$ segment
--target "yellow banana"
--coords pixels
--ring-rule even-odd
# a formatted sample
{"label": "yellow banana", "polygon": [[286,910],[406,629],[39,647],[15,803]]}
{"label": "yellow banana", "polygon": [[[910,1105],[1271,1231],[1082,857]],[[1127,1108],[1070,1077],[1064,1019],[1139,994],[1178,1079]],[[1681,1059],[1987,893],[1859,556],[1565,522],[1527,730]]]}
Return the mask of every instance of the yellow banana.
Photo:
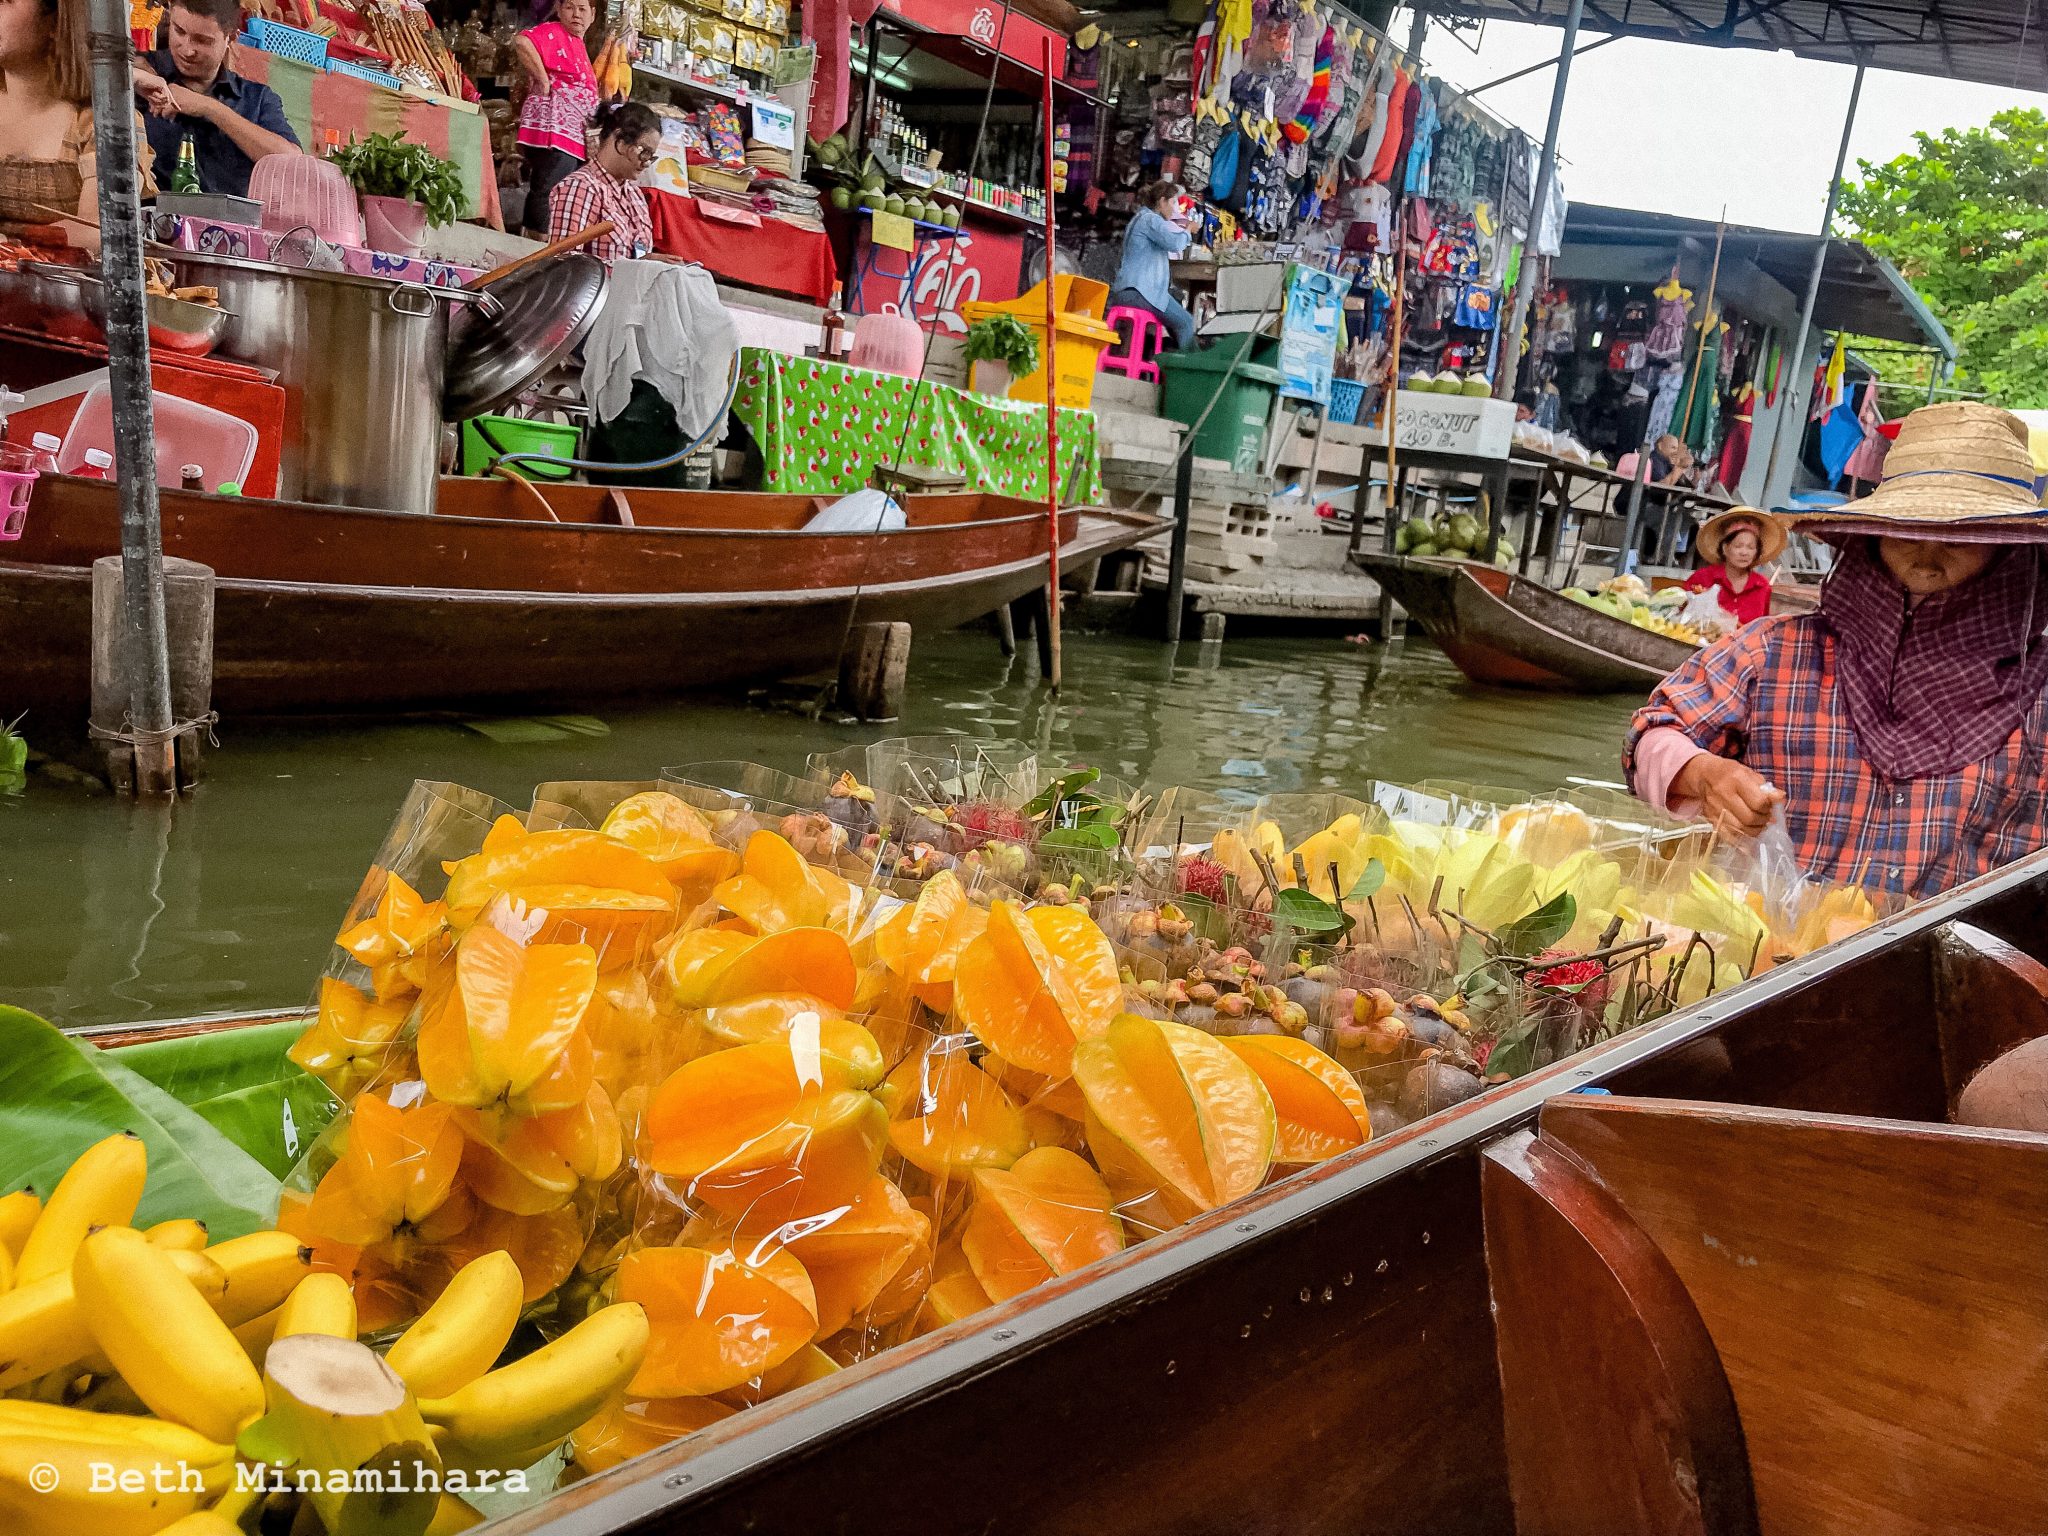
{"label": "yellow banana", "polygon": [[[75,1297],[72,1276],[63,1274],[18,1287],[0,1296],[0,1392],[20,1387],[61,1369],[89,1361],[95,1352],[94,1342]],[[164,1250],[166,1257],[211,1306],[225,1294],[226,1276],[206,1255]],[[99,1374],[109,1374],[109,1368],[102,1366]]]}
{"label": "yellow banana", "polygon": [[241,1524],[214,1509],[196,1510],[159,1531],[158,1536],[245,1536]]}
{"label": "yellow banana", "polygon": [[423,1536],[453,1536],[483,1523],[483,1515],[454,1494],[444,1493],[440,1497],[434,1515]]}
{"label": "yellow banana", "polygon": [[106,1138],[86,1150],[63,1175],[25,1240],[17,1264],[17,1284],[26,1284],[69,1271],[74,1254],[91,1228],[129,1224],[140,1201],[146,1176],[146,1154],[140,1138],[127,1131]]}
{"label": "yellow banana", "polygon": [[80,1247],[72,1271],[77,1300],[93,1337],[126,1382],[155,1414],[184,1424],[217,1441],[231,1444],[244,1426],[265,1411],[265,1393],[260,1375],[219,1314],[180,1273],[170,1252],[155,1248],[130,1228],[110,1228],[91,1234]]}
{"label": "yellow banana", "polygon": [[203,1468],[142,1444],[97,1443],[26,1434],[0,1436],[0,1516],[13,1536],[154,1536],[207,1501],[233,1479],[232,1458]]}
{"label": "yellow banana", "polygon": [[621,1303],[606,1307],[542,1349],[483,1376],[447,1397],[420,1401],[420,1413],[466,1451],[481,1458],[497,1458],[558,1442],[594,1413],[613,1393],[621,1390],[638,1369],[650,1333],[645,1313],[637,1303]]}
{"label": "yellow banana", "polygon": [[331,1272],[315,1272],[299,1281],[278,1311],[273,1332],[273,1339],[312,1333],[354,1340],[357,1336],[358,1318],[353,1290],[346,1278]]}
{"label": "yellow banana", "polygon": [[4,1294],[13,1288],[15,1280],[15,1263],[11,1253],[4,1244],[0,1244],[0,1294]]}
{"label": "yellow banana", "polygon": [[310,1271],[311,1251],[287,1232],[264,1230],[224,1241],[206,1249],[207,1256],[220,1265],[228,1277],[227,1296],[218,1311],[230,1327],[238,1326],[278,1307]]}
{"label": "yellow banana", "polygon": [[275,1338],[277,1326],[284,1314],[281,1306],[232,1328],[233,1336],[259,1370],[263,1369],[268,1350]]}
{"label": "yellow banana", "polygon": [[4,1249],[11,1259],[18,1259],[26,1240],[42,1211],[42,1202],[32,1189],[23,1189],[0,1197],[0,1249]]}
{"label": "yellow banana", "polygon": [[524,1281],[518,1266],[507,1251],[499,1250],[481,1256],[460,1269],[430,1308],[387,1350],[386,1361],[419,1398],[444,1398],[485,1374],[496,1361],[517,1324],[524,1297]]}
{"label": "yellow banana", "polygon": [[204,1222],[191,1218],[180,1218],[159,1223],[145,1230],[144,1235],[153,1244],[162,1248],[189,1251],[205,1250],[208,1238],[208,1228]]}
{"label": "yellow banana", "polygon": [[0,1399],[0,1436],[20,1434],[106,1445],[137,1445],[149,1448],[168,1458],[207,1467],[234,1457],[234,1447],[210,1441],[187,1427],[140,1415],[103,1412],[16,1399]]}

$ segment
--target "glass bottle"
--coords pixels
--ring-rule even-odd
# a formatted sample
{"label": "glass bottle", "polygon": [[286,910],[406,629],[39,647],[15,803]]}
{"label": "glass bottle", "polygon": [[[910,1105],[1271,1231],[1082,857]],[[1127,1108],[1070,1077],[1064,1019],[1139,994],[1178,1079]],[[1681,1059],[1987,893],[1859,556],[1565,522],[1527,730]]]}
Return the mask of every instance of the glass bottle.
{"label": "glass bottle", "polygon": [[202,190],[196,164],[196,153],[192,137],[188,134],[181,138],[178,160],[171,179],[170,190],[177,194],[196,194]]}

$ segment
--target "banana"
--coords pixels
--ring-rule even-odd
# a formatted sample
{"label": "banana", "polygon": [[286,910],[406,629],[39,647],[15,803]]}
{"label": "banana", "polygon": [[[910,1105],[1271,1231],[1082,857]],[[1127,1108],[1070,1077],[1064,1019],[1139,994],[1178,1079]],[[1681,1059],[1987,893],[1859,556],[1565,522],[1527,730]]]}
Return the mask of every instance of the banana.
{"label": "banana", "polygon": [[15,1281],[15,1263],[11,1253],[4,1243],[0,1243],[0,1294],[4,1294],[13,1288]]}
{"label": "banana", "polygon": [[524,1298],[524,1281],[517,1264],[507,1251],[498,1250],[473,1260],[457,1273],[435,1301],[388,1350],[385,1360],[419,1398],[443,1398],[483,1376],[496,1361],[517,1324]]}
{"label": "banana", "polygon": [[20,1434],[106,1445],[140,1445],[161,1453],[166,1457],[204,1467],[228,1460],[235,1454],[232,1446],[215,1443],[188,1428],[154,1418],[130,1414],[96,1412],[78,1408],[13,1399],[0,1399],[0,1436]]}
{"label": "banana", "polygon": [[27,1238],[42,1210],[42,1202],[32,1189],[25,1188],[0,1198],[0,1248],[6,1251],[10,1259],[17,1259]]}
{"label": "banana", "polygon": [[357,1308],[352,1288],[346,1278],[331,1272],[315,1272],[300,1280],[280,1308],[275,1323],[273,1338],[283,1338],[298,1334],[316,1333],[352,1340],[356,1339],[358,1323]]}
{"label": "banana", "polygon": [[147,1445],[92,1443],[41,1435],[0,1435],[0,1516],[13,1536],[154,1536],[210,1499],[233,1479],[233,1459],[200,1468]]}
{"label": "banana", "polygon": [[444,1493],[440,1497],[434,1515],[423,1536],[453,1536],[483,1523],[483,1515],[454,1494]]}
{"label": "banana", "polygon": [[595,1412],[614,1392],[622,1390],[638,1369],[650,1332],[644,1310],[636,1303],[619,1303],[606,1307],[540,1350],[479,1378],[449,1396],[419,1402],[422,1416],[473,1456],[495,1459],[559,1441]]}
{"label": "banana", "polygon": [[263,1369],[269,1348],[275,1339],[277,1326],[283,1315],[282,1305],[247,1322],[234,1326],[232,1332],[237,1342],[259,1370]]}
{"label": "banana", "polygon": [[189,1251],[199,1251],[206,1248],[209,1230],[204,1222],[191,1218],[180,1218],[159,1223],[145,1230],[144,1235],[153,1244],[162,1248]]}
{"label": "banana", "polygon": [[126,1382],[157,1415],[184,1424],[219,1442],[232,1443],[242,1428],[265,1411],[265,1394],[260,1375],[221,1316],[180,1273],[170,1252],[152,1247],[140,1234],[126,1228],[109,1228],[90,1235],[80,1247],[72,1271],[77,1300],[93,1337]]}
{"label": "banana", "polygon": [[278,1307],[310,1271],[311,1251],[289,1233],[267,1230],[223,1241],[205,1251],[228,1274],[227,1296],[218,1311],[232,1329]]}
{"label": "banana", "polygon": [[157,1536],[245,1536],[240,1524],[214,1509],[193,1511],[160,1530]]}
{"label": "banana", "polygon": [[129,1131],[108,1137],[87,1149],[66,1171],[38,1217],[22,1247],[17,1265],[17,1285],[28,1284],[69,1270],[76,1251],[91,1228],[129,1224],[140,1201],[146,1176],[146,1154],[141,1139]]}
{"label": "banana", "polygon": [[[62,1274],[18,1287],[0,1296],[0,1392],[20,1387],[56,1371],[93,1360],[95,1345],[75,1296],[72,1275]],[[226,1295],[226,1275],[204,1254],[158,1250],[211,1306]],[[97,1374],[111,1374],[110,1365],[100,1365]],[[139,1237],[128,1228],[115,1229]]]}

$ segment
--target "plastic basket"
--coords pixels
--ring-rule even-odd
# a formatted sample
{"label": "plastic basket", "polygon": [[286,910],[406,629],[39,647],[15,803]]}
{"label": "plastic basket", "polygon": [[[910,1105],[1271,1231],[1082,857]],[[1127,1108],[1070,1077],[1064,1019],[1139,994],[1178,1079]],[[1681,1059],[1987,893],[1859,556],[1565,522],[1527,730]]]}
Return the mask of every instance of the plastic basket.
{"label": "plastic basket", "polygon": [[317,33],[258,17],[250,17],[244,21],[243,40],[260,50],[324,69],[328,58],[328,39]]}
{"label": "plastic basket", "polygon": [[1340,424],[1355,424],[1364,395],[1366,386],[1360,381],[1341,379],[1332,379],[1330,400],[1327,412],[1327,421]]}
{"label": "plastic basket", "polygon": [[365,81],[395,92],[402,92],[402,83],[396,75],[370,65],[348,60],[337,60],[329,58],[326,71],[331,74],[341,74]]}
{"label": "plastic basket", "polygon": [[22,537],[29,501],[38,476],[33,469],[22,470],[0,467],[0,542],[17,541]]}
{"label": "plastic basket", "polygon": [[[482,475],[500,453],[539,452],[559,457],[576,457],[579,433],[573,425],[499,416],[484,416],[464,421],[462,429],[462,472],[466,475]],[[566,480],[574,471],[533,462],[507,464],[508,471],[536,480]]]}

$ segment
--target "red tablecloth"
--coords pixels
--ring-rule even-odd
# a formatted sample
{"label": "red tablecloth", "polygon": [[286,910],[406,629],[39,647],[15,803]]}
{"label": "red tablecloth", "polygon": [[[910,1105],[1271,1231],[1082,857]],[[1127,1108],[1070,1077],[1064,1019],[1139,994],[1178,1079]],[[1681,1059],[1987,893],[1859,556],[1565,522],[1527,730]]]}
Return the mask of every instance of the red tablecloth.
{"label": "red tablecloth", "polygon": [[828,302],[837,276],[829,242],[824,234],[765,217],[759,228],[704,218],[693,199],[653,190],[648,191],[656,248],[696,263],[733,282],[801,297],[821,305]]}

